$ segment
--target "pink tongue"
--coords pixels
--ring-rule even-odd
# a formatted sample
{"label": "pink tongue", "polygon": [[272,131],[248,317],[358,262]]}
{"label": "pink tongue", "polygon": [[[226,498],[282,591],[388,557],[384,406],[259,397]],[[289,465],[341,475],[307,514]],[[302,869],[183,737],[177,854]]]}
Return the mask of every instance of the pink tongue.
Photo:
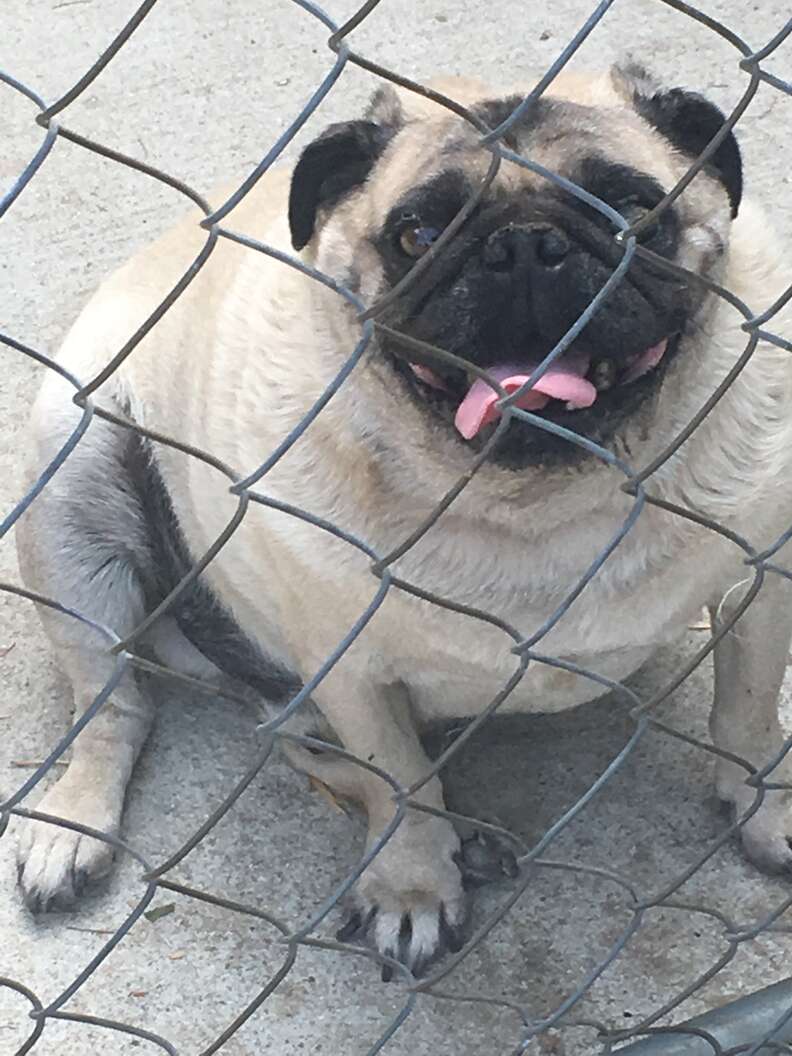
{"label": "pink tongue", "polygon": [[[516,401],[516,407],[528,410],[540,410],[552,399],[563,400],[572,409],[588,407],[596,400],[597,390],[584,376],[589,366],[588,356],[572,355],[560,356],[534,386]],[[499,417],[500,412],[495,405],[500,397],[483,379],[477,378],[457,410],[455,421],[456,428],[466,440],[472,439],[485,426]],[[495,366],[486,370],[509,395],[524,385],[539,364],[527,364]]]}

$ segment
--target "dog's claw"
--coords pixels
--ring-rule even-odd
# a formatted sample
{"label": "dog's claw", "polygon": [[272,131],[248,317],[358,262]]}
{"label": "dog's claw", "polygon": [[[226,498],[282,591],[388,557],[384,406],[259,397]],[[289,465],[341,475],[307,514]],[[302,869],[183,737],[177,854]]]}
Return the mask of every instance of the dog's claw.
{"label": "dog's claw", "polygon": [[[380,906],[373,907],[366,913],[359,909],[354,910],[335,935],[339,942],[360,942],[369,939],[382,956],[404,965],[416,979],[424,975],[431,964],[447,952],[456,953],[464,946],[463,910],[461,904],[448,911],[444,903],[435,911],[425,909],[397,914],[383,912]],[[396,974],[395,965],[385,962],[380,969],[382,982],[391,982]],[[453,920],[454,912],[458,919]]]}
{"label": "dog's claw", "polygon": [[[454,928],[463,925],[466,913],[466,902],[460,872],[453,855],[459,850],[459,837],[447,819],[428,817],[419,824],[403,825],[363,872],[358,880],[346,920],[338,934],[339,941],[367,941],[381,956],[390,960],[391,964],[378,963],[378,971],[386,981],[400,975],[398,965],[402,965],[414,975],[425,971],[427,966],[449,949],[441,921]],[[451,931],[452,943],[457,934]]]}
{"label": "dog's claw", "polygon": [[441,909],[440,920],[440,935],[442,941],[449,951],[454,954],[459,952],[464,947],[464,930],[462,926],[454,925],[448,922],[444,905]]}
{"label": "dog's claw", "polygon": [[500,856],[500,863],[503,874],[509,879],[517,879],[520,874],[520,869],[517,857],[511,849],[505,849]]}
{"label": "dog's claw", "polygon": [[349,942],[355,938],[361,930],[362,922],[361,914],[358,912],[353,912],[342,926],[336,933],[336,940],[344,943]]}

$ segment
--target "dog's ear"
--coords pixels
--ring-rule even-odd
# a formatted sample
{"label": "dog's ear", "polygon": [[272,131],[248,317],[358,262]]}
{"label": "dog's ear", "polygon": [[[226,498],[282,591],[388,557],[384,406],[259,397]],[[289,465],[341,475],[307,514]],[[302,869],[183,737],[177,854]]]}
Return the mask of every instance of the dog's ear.
{"label": "dog's ear", "polygon": [[[635,64],[628,64],[612,70],[613,78],[624,94],[628,95],[639,114],[679,150],[692,158],[698,157],[726,120],[724,113],[714,104],[700,94],[676,88],[666,90],[659,87],[643,67]],[[704,169],[721,181],[728,195],[732,218],[736,217],[742,196],[743,184],[741,153],[734,133],[730,130]]]}
{"label": "dog's ear", "polygon": [[364,182],[400,125],[400,108],[393,89],[381,89],[373,98],[365,119],[333,124],[303,151],[292,175],[288,213],[292,244],[297,251],[305,247],[313,236],[319,210],[334,205],[346,194]]}

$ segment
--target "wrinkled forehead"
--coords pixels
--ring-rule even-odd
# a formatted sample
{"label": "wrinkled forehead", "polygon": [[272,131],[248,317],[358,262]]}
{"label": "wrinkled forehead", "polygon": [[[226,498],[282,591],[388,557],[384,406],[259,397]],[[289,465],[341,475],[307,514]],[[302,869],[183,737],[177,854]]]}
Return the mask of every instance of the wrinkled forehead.
{"label": "wrinkled forehead", "polygon": [[[558,90],[535,101],[504,137],[502,146],[570,180],[580,181],[590,159],[630,168],[653,178],[668,191],[684,169],[670,145],[615,93],[580,93],[580,98],[569,98]],[[484,179],[491,162],[491,153],[480,146],[481,133],[464,119],[434,106],[430,109],[406,111],[405,124],[368,180],[373,221],[383,220],[401,197],[406,197],[417,187],[435,183],[442,174],[450,172],[462,173],[472,190]],[[480,97],[465,103],[489,128],[497,127],[510,116],[525,97],[526,92]],[[493,185],[505,194],[547,190],[547,179],[504,158]]]}

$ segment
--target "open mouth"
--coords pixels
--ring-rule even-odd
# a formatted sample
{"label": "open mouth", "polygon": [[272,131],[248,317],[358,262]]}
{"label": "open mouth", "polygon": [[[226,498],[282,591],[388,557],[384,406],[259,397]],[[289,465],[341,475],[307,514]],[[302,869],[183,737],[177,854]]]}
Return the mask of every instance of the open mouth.
{"label": "open mouth", "polygon": [[[592,407],[603,393],[630,385],[651,372],[660,364],[667,351],[669,341],[667,337],[621,362],[605,357],[596,358],[584,352],[571,350],[559,356],[539,379],[515,401],[515,406],[532,412],[577,411]],[[500,417],[499,394],[483,379],[459,369],[444,369],[442,374],[436,369],[410,362],[408,366],[415,387],[427,401],[452,418],[456,431],[467,441],[472,440]],[[522,387],[542,361],[527,360],[498,364],[486,368],[488,374],[510,395]]]}

